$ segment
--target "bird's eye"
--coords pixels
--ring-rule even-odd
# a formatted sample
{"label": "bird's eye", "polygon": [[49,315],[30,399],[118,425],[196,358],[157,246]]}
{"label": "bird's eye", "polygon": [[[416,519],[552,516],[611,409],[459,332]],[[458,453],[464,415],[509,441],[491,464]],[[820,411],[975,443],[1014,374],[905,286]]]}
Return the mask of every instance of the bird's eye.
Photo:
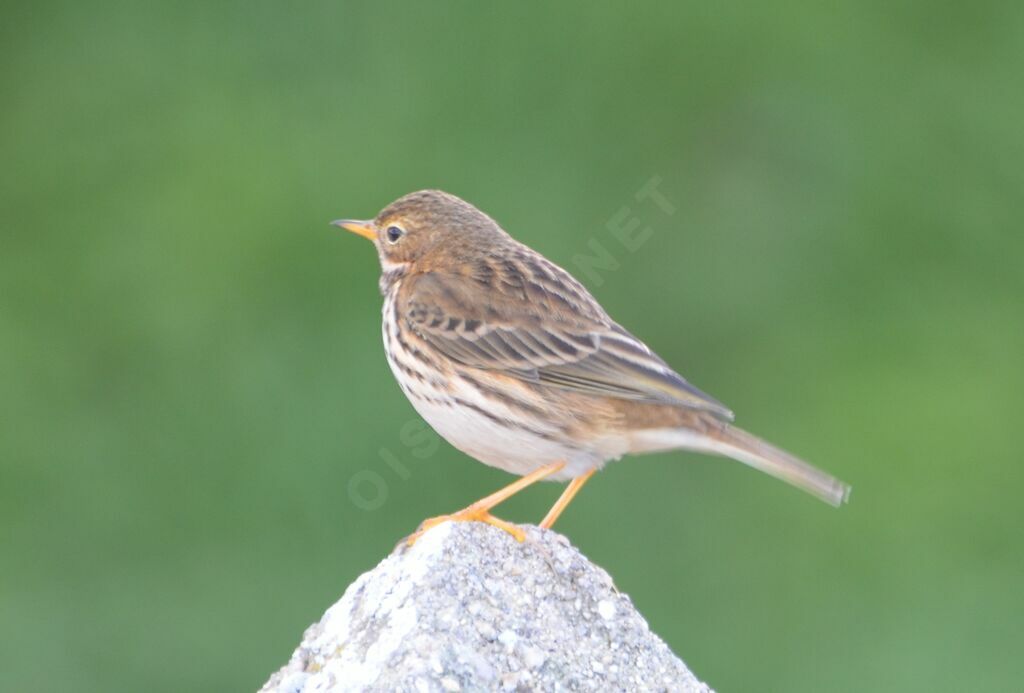
{"label": "bird's eye", "polygon": [[396,225],[392,225],[387,228],[385,232],[388,242],[393,244],[397,242],[405,233],[404,229]]}

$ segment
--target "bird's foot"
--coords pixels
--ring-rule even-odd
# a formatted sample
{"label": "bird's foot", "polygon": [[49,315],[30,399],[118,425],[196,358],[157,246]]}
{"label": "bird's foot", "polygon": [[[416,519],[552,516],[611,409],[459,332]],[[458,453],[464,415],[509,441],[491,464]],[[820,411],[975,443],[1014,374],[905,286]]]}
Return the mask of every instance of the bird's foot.
{"label": "bird's foot", "polygon": [[487,523],[505,531],[521,543],[525,540],[525,533],[520,527],[491,515],[490,510],[524,488],[560,470],[565,466],[564,462],[558,461],[541,467],[503,488],[491,494],[462,510],[450,515],[445,515],[425,520],[414,534],[407,538],[407,543],[410,547],[427,531],[437,525],[447,521],[475,521]]}
{"label": "bird's foot", "polygon": [[434,527],[447,521],[460,522],[474,521],[489,524],[505,531],[514,537],[521,544],[525,539],[525,533],[521,528],[514,524],[493,516],[488,509],[470,506],[460,511],[449,515],[443,515],[427,519],[422,522],[416,532],[409,536],[406,545],[411,546],[425,533]]}

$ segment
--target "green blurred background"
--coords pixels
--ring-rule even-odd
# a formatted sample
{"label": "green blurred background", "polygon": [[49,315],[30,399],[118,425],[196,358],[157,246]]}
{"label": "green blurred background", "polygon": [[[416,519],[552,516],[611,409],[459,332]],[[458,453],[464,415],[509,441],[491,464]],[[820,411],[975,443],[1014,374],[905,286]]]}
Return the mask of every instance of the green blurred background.
{"label": "green blurred background", "polygon": [[[611,574],[675,651],[720,691],[1008,690],[1022,677],[1021,415],[1024,410],[1024,88],[1024,14],[1014,2],[709,3],[509,5],[250,1],[214,3],[4,3],[0,47],[0,690],[252,690],[285,662],[304,628],[423,518],[461,507],[510,480],[441,443],[431,455],[405,445],[402,430],[417,418],[387,369],[380,341],[377,262],[369,244],[326,226],[336,216],[369,216],[403,192],[438,186],[480,205],[522,240],[581,275],[607,310],[698,385],[736,409],[740,423],[852,482],[852,503],[839,512],[736,463],[683,453],[628,459],[597,476],[558,526]],[[506,504],[503,517],[536,522],[561,490],[546,484]],[[619,246],[606,225],[626,206],[653,234],[635,253]],[[593,281],[573,262],[602,245],[621,266]],[[678,212],[670,216],[634,195],[653,176]]]}

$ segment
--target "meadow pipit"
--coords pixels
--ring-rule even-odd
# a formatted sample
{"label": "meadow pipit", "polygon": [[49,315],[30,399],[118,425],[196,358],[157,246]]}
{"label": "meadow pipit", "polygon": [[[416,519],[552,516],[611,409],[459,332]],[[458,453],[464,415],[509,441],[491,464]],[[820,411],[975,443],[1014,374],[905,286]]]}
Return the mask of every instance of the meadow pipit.
{"label": "meadow pipit", "polygon": [[641,341],[611,319],[585,288],[569,273],[508,235],[494,220],[464,200],[439,190],[410,193],[387,206],[373,220],[339,220],[333,223],[373,241],[382,267],[383,337],[387,360],[400,386],[420,415],[453,446],[482,462],[523,478],[454,514],[426,520],[410,541],[432,526],[446,520],[477,520],[499,526],[523,541],[523,530],[490,514],[492,507],[539,479],[570,482],[540,525],[550,527],[589,477],[606,463],[627,454],[682,449],[728,456],[785,481],[837,506],[846,500],[850,488],[832,476],[730,424],[734,416],[728,408],[687,382]]}

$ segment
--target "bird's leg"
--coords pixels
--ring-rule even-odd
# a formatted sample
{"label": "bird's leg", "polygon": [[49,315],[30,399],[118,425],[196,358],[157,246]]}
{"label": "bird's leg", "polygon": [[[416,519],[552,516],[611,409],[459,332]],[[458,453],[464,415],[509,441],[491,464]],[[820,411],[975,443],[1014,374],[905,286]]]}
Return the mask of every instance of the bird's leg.
{"label": "bird's leg", "polygon": [[546,529],[551,528],[561,514],[586,482],[592,476],[596,469],[592,469],[582,475],[571,480],[562,494],[541,522],[539,526]]}
{"label": "bird's leg", "polygon": [[427,531],[437,525],[447,521],[478,521],[493,525],[509,533],[520,543],[526,538],[523,530],[513,524],[497,518],[490,514],[491,509],[526,487],[564,468],[565,462],[556,462],[539,468],[516,481],[455,513],[427,519],[422,522],[416,532],[408,538],[407,543],[411,546]]}

